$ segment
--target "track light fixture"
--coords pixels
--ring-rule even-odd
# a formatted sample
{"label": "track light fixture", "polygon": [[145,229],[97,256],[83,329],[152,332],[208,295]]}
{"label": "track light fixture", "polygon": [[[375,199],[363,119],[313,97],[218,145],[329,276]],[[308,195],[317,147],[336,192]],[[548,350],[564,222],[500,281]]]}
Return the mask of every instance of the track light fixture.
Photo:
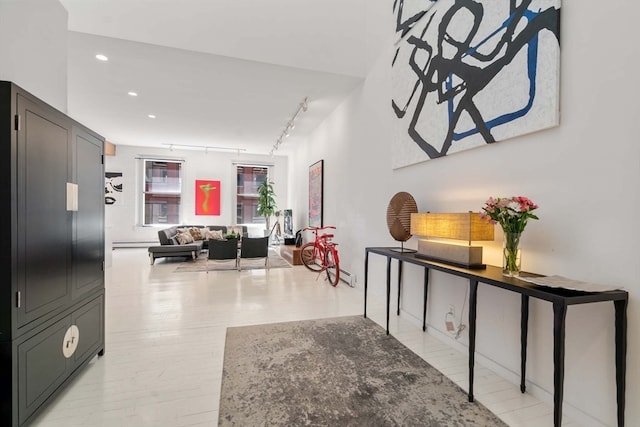
{"label": "track light fixture", "polygon": [[229,147],[216,146],[206,145],[178,144],[172,143],[162,143],[162,145],[168,145],[171,152],[174,148],[181,149],[200,150],[204,150],[205,154],[207,154],[212,151],[221,152],[235,152],[239,155],[247,150],[245,148]]}
{"label": "track light fixture", "polygon": [[274,156],[273,155],[275,151],[279,148],[283,141],[283,139],[289,137],[291,132],[295,127],[295,121],[298,116],[301,112],[306,112],[308,108],[308,99],[309,98],[305,97],[298,107],[296,111],[292,117],[288,122],[286,126],[270,151],[270,155]]}

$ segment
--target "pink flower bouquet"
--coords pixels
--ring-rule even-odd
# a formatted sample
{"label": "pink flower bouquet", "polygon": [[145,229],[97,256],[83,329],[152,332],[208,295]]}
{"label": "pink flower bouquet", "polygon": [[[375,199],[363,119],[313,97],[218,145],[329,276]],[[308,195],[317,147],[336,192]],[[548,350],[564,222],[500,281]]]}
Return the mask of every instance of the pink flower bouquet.
{"label": "pink flower bouquet", "polygon": [[539,218],[531,212],[539,207],[533,202],[528,198],[523,196],[517,196],[506,198],[495,198],[491,197],[486,201],[485,205],[482,209],[481,216],[487,219],[492,223],[499,223],[505,233],[522,233],[526,226],[528,219],[537,219]]}
{"label": "pink flower bouquet", "polygon": [[518,196],[507,198],[489,198],[482,209],[481,216],[493,223],[499,223],[503,229],[505,237],[503,251],[503,275],[513,277],[519,276],[520,272],[520,256],[519,245],[521,234],[525,228],[529,219],[539,219],[536,215],[531,212],[539,207],[527,197]]}

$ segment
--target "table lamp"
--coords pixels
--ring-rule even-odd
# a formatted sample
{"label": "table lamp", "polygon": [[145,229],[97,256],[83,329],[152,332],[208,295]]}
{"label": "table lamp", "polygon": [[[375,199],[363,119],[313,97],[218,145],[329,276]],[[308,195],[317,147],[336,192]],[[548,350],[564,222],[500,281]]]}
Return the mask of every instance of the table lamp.
{"label": "table lamp", "polygon": [[[471,241],[485,241],[494,240],[494,225],[482,218],[479,213],[469,212],[465,213],[411,213],[411,234],[428,238],[419,240],[416,257],[445,263],[461,267],[473,269],[487,268],[482,262],[482,246],[471,246]],[[456,243],[449,240],[467,241],[467,244]],[[428,239],[447,239],[445,240],[430,240]]]}

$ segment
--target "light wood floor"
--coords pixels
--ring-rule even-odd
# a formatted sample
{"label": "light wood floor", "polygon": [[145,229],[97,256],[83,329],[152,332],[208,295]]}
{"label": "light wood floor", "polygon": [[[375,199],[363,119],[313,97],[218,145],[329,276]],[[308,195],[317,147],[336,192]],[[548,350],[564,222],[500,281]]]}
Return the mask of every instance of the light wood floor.
{"label": "light wood floor", "polygon": [[[158,261],[150,267],[145,249],[119,249],[113,251],[113,264],[106,271],[106,355],[93,360],[89,367],[33,422],[38,427],[109,426],[151,426],[155,427],[216,426],[226,327],[233,326],[363,314],[363,290],[342,284],[334,288],[303,267],[238,272],[182,273],[173,272],[179,261]],[[499,377],[487,369],[476,365],[476,398],[512,426],[540,427],[553,425],[551,404],[541,402],[529,394],[520,394],[517,386]],[[394,315],[390,333],[465,389],[467,385],[467,356],[422,332],[420,327]],[[369,317],[384,325],[384,308],[381,302],[369,300]],[[563,425],[573,427],[578,425],[565,418]]]}

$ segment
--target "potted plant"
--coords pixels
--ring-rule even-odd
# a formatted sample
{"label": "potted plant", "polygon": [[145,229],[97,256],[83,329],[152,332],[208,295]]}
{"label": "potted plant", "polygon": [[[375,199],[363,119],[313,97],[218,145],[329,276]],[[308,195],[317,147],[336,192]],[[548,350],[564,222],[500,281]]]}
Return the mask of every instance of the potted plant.
{"label": "potted plant", "polygon": [[277,208],[275,198],[276,195],[273,189],[273,183],[266,180],[264,180],[257,189],[258,195],[258,201],[257,214],[265,217],[266,229],[265,236],[270,230],[270,218],[275,212]]}

